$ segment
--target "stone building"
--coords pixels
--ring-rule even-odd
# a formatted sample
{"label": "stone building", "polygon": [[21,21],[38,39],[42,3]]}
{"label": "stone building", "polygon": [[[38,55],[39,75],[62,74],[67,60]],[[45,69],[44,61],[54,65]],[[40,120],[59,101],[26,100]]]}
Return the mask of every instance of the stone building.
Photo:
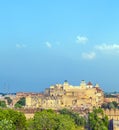
{"label": "stone building", "polygon": [[101,106],[102,102],[103,104],[104,96],[103,92],[97,83],[95,86],[90,82],[86,84],[87,83],[83,80],[82,80],[79,86],[74,86],[70,85],[66,80],[63,84],[58,84],[51,86],[50,87],[50,88],[45,89],[44,94],[39,96],[37,95],[30,95],[26,97],[26,107],[30,108],[40,108],[49,109],[47,108],[56,109],[69,108],[73,109],[77,108],[84,109],[92,109],[94,106],[97,107]]}

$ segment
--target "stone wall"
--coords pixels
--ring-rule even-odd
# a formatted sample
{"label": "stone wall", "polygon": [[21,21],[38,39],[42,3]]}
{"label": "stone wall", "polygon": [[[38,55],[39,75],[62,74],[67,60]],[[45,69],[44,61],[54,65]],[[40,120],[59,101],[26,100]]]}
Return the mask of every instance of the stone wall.
{"label": "stone wall", "polygon": [[107,109],[105,110],[104,111],[104,112],[108,117],[111,121],[111,119],[115,120],[119,120],[119,109],[110,109],[112,110]]}

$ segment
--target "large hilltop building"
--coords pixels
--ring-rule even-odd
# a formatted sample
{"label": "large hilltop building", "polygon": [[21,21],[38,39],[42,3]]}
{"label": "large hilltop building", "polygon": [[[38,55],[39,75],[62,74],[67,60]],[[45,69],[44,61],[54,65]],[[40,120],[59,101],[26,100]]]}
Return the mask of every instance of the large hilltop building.
{"label": "large hilltop building", "polygon": [[51,86],[50,87],[50,88],[45,89],[44,94],[40,95],[30,95],[26,97],[26,107],[31,108],[38,108],[49,109],[47,108],[56,109],[69,108],[74,109],[78,108],[83,109],[90,109],[94,107],[99,107],[103,103],[104,97],[103,91],[101,89],[97,83],[95,86],[90,82],[86,84],[87,83],[83,80],[82,80],[79,86],[74,86],[70,85],[66,80],[64,83],[65,84],[58,84]]}

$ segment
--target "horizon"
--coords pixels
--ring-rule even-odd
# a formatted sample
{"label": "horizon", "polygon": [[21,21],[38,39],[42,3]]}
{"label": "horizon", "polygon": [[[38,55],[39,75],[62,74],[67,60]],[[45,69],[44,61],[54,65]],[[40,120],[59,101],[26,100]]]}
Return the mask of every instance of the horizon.
{"label": "horizon", "polygon": [[[74,87],[75,87],[79,86],[80,88],[80,83],[83,81],[85,81],[86,85],[87,84],[90,82],[92,83],[93,87],[97,86],[95,85],[98,84],[101,89],[104,93],[116,93],[114,92],[119,93],[119,91],[114,91],[116,90],[110,91],[104,91],[104,89],[99,85],[101,84],[95,83],[93,83],[90,81],[87,82],[85,80],[81,80],[79,84],[72,84],[66,80],[65,81],[64,79],[64,82],[60,83],[50,84],[52,85],[48,86],[42,90],[40,91],[18,91],[14,92],[16,91],[10,92],[9,91],[10,88],[8,87],[10,86],[6,87],[6,91],[2,92],[2,90],[0,93],[7,94],[9,94],[14,93],[12,94],[17,93],[23,93],[21,92],[26,93],[42,93],[46,90],[45,89],[52,87],[50,86],[56,86],[54,85],[59,84],[63,85],[64,83],[66,81],[68,82],[68,84]],[[4,87],[3,89],[5,89]],[[7,91],[7,89],[8,89],[8,90]]]}
{"label": "horizon", "polygon": [[46,0],[42,1],[37,0],[35,1],[30,1],[26,0],[16,1],[15,0],[11,1],[5,0],[7,1],[1,1],[0,8],[0,37],[1,35],[0,42],[0,85],[1,91],[17,92],[20,91],[38,92],[42,91],[46,88],[53,84],[62,83],[66,78],[71,85],[80,84],[80,82],[83,78],[86,82],[91,81],[93,84],[98,83],[104,91],[119,91],[119,81],[118,79],[119,75],[118,71],[119,61],[118,59],[119,55],[119,15],[119,11],[118,4],[119,6],[119,1],[113,2],[115,1],[102,0],[98,1],[92,0],[93,1],[85,0],[65,1],[61,0],[56,2],[55,0],[50,1]]}

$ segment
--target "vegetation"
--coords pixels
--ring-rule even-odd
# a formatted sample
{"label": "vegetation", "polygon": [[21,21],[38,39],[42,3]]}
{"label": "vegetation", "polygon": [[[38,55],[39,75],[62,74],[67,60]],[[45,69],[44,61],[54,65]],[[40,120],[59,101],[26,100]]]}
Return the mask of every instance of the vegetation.
{"label": "vegetation", "polygon": [[34,119],[32,120],[30,119],[27,123],[28,130],[33,130],[31,129],[36,130],[75,130],[76,127],[75,124],[74,120],[69,117],[71,116],[58,114],[57,113],[51,110],[44,110],[40,112],[36,112],[34,116]]}
{"label": "vegetation", "polygon": [[115,101],[111,101],[113,102],[103,103],[101,107],[105,109],[119,109],[119,105],[118,107],[119,104]]}
{"label": "vegetation", "polygon": [[79,114],[70,110],[66,109],[63,109],[59,111],[61,115],[62,114],[65,115],[69,115],[74,121],[77,126],[83,126],[83,128],[86,124],[86,121],[83,117],[79,116]]}
{"label": "vegetation", "polygon": [[2,108],[6,108],[7,106],[5,101],[0,101],[0,107]]}
{"label": "vegetation", "polygon": [[18,103],[17,103],[13,106],[16,108],[22,108],[22,105]]}
{"label": "vegetation", "polygon": [[26,128],[26,119],[24,115],[25,114],[23,114],[20,112],[19,112],[9,109],[3,110],[5,109],[0,109],[0,130],[17,130],[15,129],[20,130],[25,130]]}
{"label": "vegetation", "polygon": [[17,103],[18,103],[23,106],[25,106],[25,97],[21,98]]}
{"label": "vegetation", "polygon": [[25,102],[26,102],[24,97],[20,99],[14,106],[16,108],[23,108],[21,107],[25,106]]}
{"label": "vegetation", "polygon": [[[74,112],[66,109],[60,110],[59,113],[54,112],[56,111],[50,110],[44,110],[37,112],[34,114],[34,118],[27,120],[26,119],[23,113],[15,111],[16,110],[6,109],[0,109],[0,130],[84,130],[84,129],[86,125],[86,120],[77,113]],[[108,120],[107,116],[104,115],[103,110],[99,108],[100,109],[94,109],[93,112],[89,113],[89,116],[87,121],[89,129],[92,130],[108,130]]]}
{"label": "vegetation", "polygon": [[16,130],[16,128],[12,121],[10,120],[4,119],[0,121],[0,130]]}
{"label": "vegetation", "polygon": [[45,110],[38,112],[36,112],[33,119],[26,120],[26,119],[23,113],[15,111],[16,110],[8,109],[0,109],[0,130],[81,130],[82,127],[77,126],[75,123],[74,119],[72,118],[67,114],[59,114],[51,110]]}
{"label": "vegetation", "polygon": [[100,108],[98,109],[94,109],[93,112],[89,113],[88,122],[89,128],[92,130],[108,130],[108,122],[109,124],[108,118],[105,114],[104,116],[103,110]]}
{"label": "vegetation", "polygon": [[9,106],[12,102],[12,99],[9,97],[5,97],[5,98],[7,101],[7,102]]}

